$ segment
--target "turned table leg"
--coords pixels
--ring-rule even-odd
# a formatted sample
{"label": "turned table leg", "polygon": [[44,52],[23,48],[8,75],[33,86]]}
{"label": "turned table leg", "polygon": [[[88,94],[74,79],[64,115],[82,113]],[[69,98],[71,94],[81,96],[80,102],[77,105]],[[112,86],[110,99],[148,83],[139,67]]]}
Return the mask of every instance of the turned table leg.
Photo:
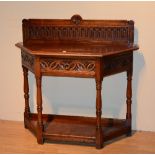
{"label": "turned table leg", "polygon": [[42,91],[41,87],[42,81],[42,77],[40,69],[40,58],[38,57],[36,57],[35,62],[35,76],[36,80],[37,94],[37,111],[38,115],[37,126],[37,141],[39,144],[43,144],[43,128],[42,113]]}
{"label": "turned table leg", "polygon": [[36,80],[37,90],[37,109],[38,115],[37,130],[37,140],[39,144],[43,144],[43,129],[42,114],[42,96],[41,85],[42,77],[40,76],[36,76]]}
{"label": "turned table leg", "polygon": [[129,133],[128,131],[127,136],[130,136],[131,134],[131,122],[132,116],[131,111],[132,97],[132,72],[133,71],[129,70],[127,72],[127,88],[126,95],[127,99],[126,102],[127,106],[127,110],[126,117],[127,123],[130,128]]}
{"label": "turned table leg", "polygon": [[102,97],[101,93],[102,87],[103,73],[103,69],[102,60],[100,60],[96,62],[96,78],[95,76],[96,84],[96,148],[99,149],[103,147],[103,134],[101,122],[102,108]]}
{"label": "turned table leg", "polygon": [[30,112],[29,101],[29,91],[28,76],[28,69],[26,67],[22,66],[23,70],[24,82],[24,95],[25,103],[24,118],[24,124],[25,128],[27,128],[26,121],[26,119],[29,119]]}
{"label": "turned table leg", "polygon": [[97,81],[96,79],[96,148],[97,148],[99,149],[103,147],[103,133],[101,123],[102,107],[102,100],[101,93],[102,85],[102,81]]}

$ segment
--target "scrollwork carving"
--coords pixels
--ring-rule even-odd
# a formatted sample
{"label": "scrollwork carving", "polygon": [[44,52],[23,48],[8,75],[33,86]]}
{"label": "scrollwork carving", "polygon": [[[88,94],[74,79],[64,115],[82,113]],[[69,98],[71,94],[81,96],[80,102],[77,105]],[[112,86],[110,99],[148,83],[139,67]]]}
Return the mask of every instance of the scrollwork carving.
{"label": "scrollwork carving", "polygon": [[45,58],[41,59],[41,70],[44,71],[48,70],[53,71],[61,71],[78,72],[94,72],[95,70],[95,61],[91,60],[90,61],[71,59],[56,59],[48,58]]}
{"label": "scrollwork carving", "polygon": [[21,54],[22,60],[22,64],[27,67],[31,70],[33,70],[34,66],[34,57],[31,55],[27,53],[22,51]]}

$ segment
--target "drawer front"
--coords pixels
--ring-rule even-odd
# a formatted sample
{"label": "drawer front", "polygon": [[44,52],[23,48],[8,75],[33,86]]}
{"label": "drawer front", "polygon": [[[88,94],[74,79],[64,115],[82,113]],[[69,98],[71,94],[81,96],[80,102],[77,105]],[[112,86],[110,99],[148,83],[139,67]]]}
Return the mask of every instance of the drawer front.
{"label": "drawer front", "polygon": [[40,65],[42,74],[45,75],[62,76],[82,77],[94,77],[95,75],[95,60],[76,59],[62,58],[57,58],[43,57],[45,58],[41,58]]}

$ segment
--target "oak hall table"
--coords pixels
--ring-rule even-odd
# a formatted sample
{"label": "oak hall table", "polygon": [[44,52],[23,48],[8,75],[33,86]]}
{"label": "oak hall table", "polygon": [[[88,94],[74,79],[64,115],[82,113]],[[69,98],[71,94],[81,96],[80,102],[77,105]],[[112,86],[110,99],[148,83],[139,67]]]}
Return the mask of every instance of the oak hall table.
{"label": "oak hall table", "polygon": [[[64,141],[75,143],[95,144],[98,149],[102,148],[104,142],[124,134],[131,135],[131,113],[132,91],[133,54],[133,51],[138,49],[138,46],[134,44],[134,22],[125,20],[83,20],[80,15],[73,15],[70,20],[56,19],[25,19],[22,21],[23,39],[23,43],[18,43],[15,45],[21,49],[22,64],[24,77],[24,92],[25,104],[24,121],[25,127],[32,131],[37,138],[38,144],[43,144],[44,140],[57,141],[61,142]],[[96,82],[96,117],[68,116],[49,114],[42,114],[42,93],[41,86],[42,76],[80,77],[81,78],[94,78]],[[123,72],[127,72],[127,90],[126,94],[127,100],[126,99],[127,108],[126,119],[118,119],[102,118],[102,103],[101,90],[103,78],[118,73]],[[28,70],[34,73],[36,79],[37,95],[37,113],[31,113],[29,103]]]}

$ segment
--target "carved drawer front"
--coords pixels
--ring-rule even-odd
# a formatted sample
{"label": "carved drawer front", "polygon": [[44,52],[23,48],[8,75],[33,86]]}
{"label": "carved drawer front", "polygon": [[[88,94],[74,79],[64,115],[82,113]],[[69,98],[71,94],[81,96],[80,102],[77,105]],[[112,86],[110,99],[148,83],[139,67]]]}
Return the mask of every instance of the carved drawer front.
{"label": "carved drawer front", "polygon": [[31,71],[34,72],[34,56],[31,55],[27,53],[22,51],[21,53],[22,61],[22,65],[26,67]]}
{"label": "carved drawer front", "polygon": [[41,58],[41,71],[43,74],[47,74],[61,76],[77,76],[90,77],[94,77],[95,73],[95,60],[88,60],[74,59],[56,58],[50,58],[44,57],[46,58]]}
{"label": "carved drawer front", "polygon": [[124,54],[119,56],[115,56],[107,58],[104,59],[104,75],[109,75],[117,73],[124,71],[125,71],[132,68],[133,57],[133,53],[127,53],[129,54]]}

